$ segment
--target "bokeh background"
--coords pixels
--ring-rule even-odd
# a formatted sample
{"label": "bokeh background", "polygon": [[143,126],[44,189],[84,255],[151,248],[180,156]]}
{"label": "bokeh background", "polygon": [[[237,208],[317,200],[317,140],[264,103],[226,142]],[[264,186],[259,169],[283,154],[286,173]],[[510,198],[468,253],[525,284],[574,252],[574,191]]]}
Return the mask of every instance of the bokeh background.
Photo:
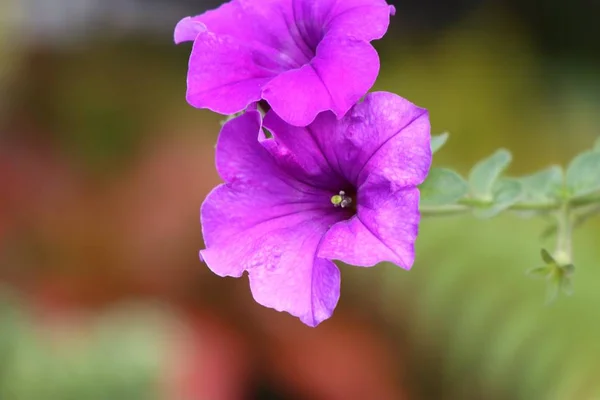
{"label": "bokeh background", "polygon": [[[472,399],[583,400],[600,399],[600,224],[593,220],[575,233],[575,294],[544,307],[544,283],[527,279],[523,271],[540,264],[539,247],[552,245],[539,237],[547,222],[505,215],[485,222],[468,216],[423,220],[416,264],[410,272],[386,264],[367,270],[343,266],[342,298],[334,316],[314,330],[288,315],[259,307],[251,298],[246,279],[216,278],[196,257],[202,245],[198,214],[203,197],[219,182],[212,161],[221,117],[189,106],[185,101],[185,75],[190,46],[172,44],[172,30],[178,19],[219,5],[217,0],[1,0],[0,5],[0,400],[138,399],[199,400],[317,400]],[[466,173],[475,162],[503,146],[515,154],[509,174],[522,174],[567,160],[590,145],[600,131],[600,2],[588,0],[505,0],[407,0],[394,2],[398,10],[387,36],[376,44],[383,66],[375,89],[393,91],[430,110],[434,132],[451,131],[450,141],[433,162]]]}

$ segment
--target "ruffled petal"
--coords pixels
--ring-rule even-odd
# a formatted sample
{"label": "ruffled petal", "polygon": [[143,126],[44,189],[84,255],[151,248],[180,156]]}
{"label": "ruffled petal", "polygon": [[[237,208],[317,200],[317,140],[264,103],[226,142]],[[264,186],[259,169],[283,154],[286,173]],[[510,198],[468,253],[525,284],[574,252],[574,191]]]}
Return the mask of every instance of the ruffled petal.
{"label": "ruffled petal", "polygon": [[217,171],[228,187],[239,192],[249,193],[256,196],[257,202],[266,206],[273,206],[277,204],[301,204],[313,201],[327,204],[327,201],[323,201],[329,194],[297,179],[287,171],[281,168],[274,157],[265,147],[264,133],[261,128],[261,117],[259,111],[248,111],[242,115],[227,122],[223,127],[219,135],[216,148],[216,163]]}
{"label": "ruffled petal", "polygon": [[263,89],[263,98],[268,101],[275,112],[285,121],[295,126],[305,126],[311,123],[320,112],[327,110],[332,110],[338,118],[342,118],[346,113],[373,85],[379,71],[379,58],[374,48],[367,42],[345,37],[325,37],[318,45],[315,58],[309,63],[299,68],[282,73],[269,82]]}
{"label": "ruffled petal", "polygon": [[193,17],[188,17],[189,21],[205,25],[207,30],[219,36],[227,36],[231,39],[246,44],[260,44],[278,52],[273,59],[285,66],[296,68],[311,59],[314,54],[314,48],[310,49],[302,39],[298,27],[294,22],[291,0],[232,0],[215,9]]}
{"label": "ruffled petal", "polygon": [[209,32],[201,32],[195,39],[190,59],[187,80],[187,101],[193,106],[199,108],[206,108],[222,114],[233,114],[243,110],[250,104],[261,99],[261,87],[276,75],[263,60],[270,61],[261,48],[235,41],[226,36],[218,36]]}
{"label": "ruffled petal", "polygon": [[341,219],[339,214],[330,212],[329,194],[297,180],[286,171],[282,170],[265,147],[265,142],[260,131],[260,114],[256,111],[249,111],[224,125],[218,140],[216,160],[219,173],[225,182],[210,193],[201,207],[201,222],[206,249],[200,251],[200,255],[212,271],[218,275],[240,277],[245,270],[249,272],[252,291],[256,300],[263,305],[291,313],[309,325],[314,326],[331,315],[339,297],[339,271],[330,261],[319,259],[316,255],[318,244],[329,227]]}
{"label": "ruffled petal", "polygon": [[329,259],[336,259],[352,265],[363,266],[371,266],[384,261],[389,261],[405,269],[411,269],[415,256],[415,243],[417,236],[420,217],[419,210],[419,192],[416,188],[391,192],[390,187],[370,186],[362,190],[358,199],[358,213],[352,219],[340,222],[331,227],[322,241],[317,256]]}
{"label": "ruffled petal", "polygon": [[207,248],[200,251],[200,257],[216,275],[239,277],[246,270],[249,274],[251,289],[255,300],[262,305],[297,316],[307,325],[315,326],[332,314],[339,297],[340,276],[337,268],[331,261],[316,257],[318,245],[329,226],[340,220],[318,204],[304,203],[281,204],[268,195],[249,187],[243,191],[223,185],[214,190],[207,198],[201,207],[201,221]]}
{"label": "ruffled petal", "polygon": [[202,23],[190,17],[186,17],[181,20],[176,26],[174,33],[174,40],[176,44],[188,41],[192,41],[196,38],[199,33],[206,31],[206,26]]}
{"label": "ruffled petal", "polygon": [[367,95],[363,101],[355,105],[342,120],[337,123],[329,113],[321,113],[311,126],[313,132],[331,165],[337,166],[339,173],[359,188],[368,178],[392,182],[398,188],[415,186],[422,183],[428,172],[431,162],[429,117],[427,111],[392,93],[384,92],[375,92]]}
{"label": "ruffled petal", "polygon": [[[201,257],[215,273],[221,276],[232,276],[239,277],[246,270],[252,267],[273,265],[279,260],[287,245],[286,231],[293,231],[294,227],[308,222],[319,226],[321,219],[327,219],[325,209],[309,199],[305,202],[285,203],[271,193],[261,191],[249,185],[239,183],[234,186],[227,184],[218,186],[207,197],[201,206],[201,225],[206,249],[200,252]],[[278,180],[265,177],[265,184],[278,184]],[[326,226],[318,232],[325,234]],[[270,242],[276,238],[282,243]]]}
{"label": "ruffled petal", "polygon": [[[403,188],[418,186],[424,181],[430,169],[432,158],[430,143],[430,122],[428,112],[403,99],[399,102],[397,98],[389,108],[375,108],[375,113],[371,116],[377,131],[379,134],[377,138],[379,144],[364,163],[357,176],[358,187],[367,183],[373,184],[384,183],[390,183],[394,191]],[[390,136],[382,134],[384,127],[391,126],[402,127]]]}
{"label": "ruffled petal", "polygon": [[390,18],[395,12],[394,7],[387,4],[385,0],[321,0],[317,1],[311,0],[292,0],[294,21],[305,39],[309,43],[316,43],[325,35],[349,36],[357,39],[369,41],[381,38],[387,30]]}
{"label": "ruffled petal", "polygon": [[308,223],[302,227],[297,227],[293,230],[281,233],[285,236],[278,238],[293,247],[283,253],[277,264],[273,264],[270,268],[253,268],[249,270],[249,277],[252,293],[255,300],[262,305],[281,311],[287,312],[297,317],[306,324],[313,327],[331,316],[337,304],[340,293],[340,271],[332,261],[316,257],[316,251],[322,235],[314,232],[312,224]]}
{"label": "ruffled petal", "polygon": [[349,182],[358,187],[369,179],[373,184],[377,181],[391,182],[396,189],[420,185],[427,174],[431,163],[430,138],[430,127],[427,111],[394,94],[385,92],[376,92],[368,94],[364,101],[354,106],[343,119],[338,121],[332,113],[326,112],[319,114],[313,123],[303,128],[290,127],[273,112],[269,112],[265,117],[265,126],[273,131],[280,153],[291,154],[285,159],[316,182],[324,175],[336,177],[337,181]]}
{"label": "ruffled petal", "polygon": [[298,177],[309,182],[314,186],[327,188],[331,190],[337,187],[339,191],[346,183],[326,157],[324,151],[315,137],[312,126],[300,127],[289,125],[278,116],[274,111],[270,110],[264,117],[263,125],[272,133],[274,140],[271,140],[269,149],[281,167]]}
{"label": "ruffled petal", "polygon": [[201,220],[207,248],[200,251],[200,256],[214,273],[221,276],[240,277],[245,270],[249,273],[251,288],[255,300],[262,305],[297,316],[307,325],[315,326],[331,315],[339,297],[340,275],[333,262],[316,257],[318,245],[329,226],[337,221],[322,208],[308,204],[273,204],[271,197],[251,190],[242,192],[221,185],[208,196],[201,209]]}
{"label": "ruffled petal", "polygon": [[346,0],[342,1],[328,0],[335,3],[334,7],[331,11],[329,20],[325,29],[328,35],[342,35],[349,34],[355,38],[369,41],[382,38],[386,32],[388,28],[390,20],[390,15],[395,15],[395,8],[387,4],[385,0]]}

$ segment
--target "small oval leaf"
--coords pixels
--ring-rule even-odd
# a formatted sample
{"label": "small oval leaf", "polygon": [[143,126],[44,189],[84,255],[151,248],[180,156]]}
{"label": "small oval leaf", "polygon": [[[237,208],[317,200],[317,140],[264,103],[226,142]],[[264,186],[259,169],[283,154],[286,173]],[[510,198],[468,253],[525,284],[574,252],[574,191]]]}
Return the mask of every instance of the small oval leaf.
{"label": "small oval leaf", "polygon": [[493,197],[493,192],[495,184],[502,173],[508,166],[512,159],[511,153],[505,149],[500,149],[489,157],[477,163],[472,169],[468,178],[471,194],[474,198],[486,201],[491,201]]}
{"label": "small oval leaf", "polygon": [[566,174],[566,182],[567,188],[572,196],[576,197],[583,196],[594,192],[600,189],[600,152],[588,151],[578,155],[573,159],[568,168]]}
{"label": "small oval leaf", "polygon": [[434,154],[444,146],[447,141],[449,137],[449,133],[448,132],[444,132],[438,135],[433,135],[431,138],[431,143],[430,145],[432,154]]}
{"label": "small oval leaf", "polygon": [[541,251],[541,257],[544,262],[548,265],[555,265],[556,263],[554,259],[546,249],[542,248]]}
{"label": "small oval leaf", "polygon": [[420,203],[424,205],[446,205],[453,204],[466,195],[468,191],[468,184],[459,174],[451,170],[443,168],[432,168],[426,180],[420,187]]}
{"label": "small oval leaf", "polygon": [[570,278],[566,276],[562,278],[560,286],[561,291],[568,296],[572,296],[574,292],[572,281]]}
{"label": "small oval leaf", "polygon": [[545,279],[550,275],[551,271],[551,269],[547,266],[544,266],[540,267],[532,268],[526,271],[526,274],[530,277],[536,279]]}
{"label": "small oval leaf", "polygon": [[564,177],[563,169],[559,166],[555,165],[543,170],[521,178],[519,179],[523,186],[523,194],[521,202],[526,203],[550,203],[555,201],[560,195]]}
{"label": "small oval leaf", "polygon": [[495,186],[492,195],[492,200],[488,206],[484,208],[475,209],[474,215],[479,218],[490,218],[509,208],[520,200],[523,191],[521,183],[515,179],[501,179]]}
{"label": "small oval leaf", "polygon": [[575,266],[572,264],[568,264],[564,266],[561,268],[566,276],[572,276],[575,271]]}
{"label": "small oval leaf", "polygon": [[557,275],[551,275],[547,281],[546,294],[546,299],[545,304],[548,305],[552,304],[556,299],[559,293],[562,284],[560,277]]}

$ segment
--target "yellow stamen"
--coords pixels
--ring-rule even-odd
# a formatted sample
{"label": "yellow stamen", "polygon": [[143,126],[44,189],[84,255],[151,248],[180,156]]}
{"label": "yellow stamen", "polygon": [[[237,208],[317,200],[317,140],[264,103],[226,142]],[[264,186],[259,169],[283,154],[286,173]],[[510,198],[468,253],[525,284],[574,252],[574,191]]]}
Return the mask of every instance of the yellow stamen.
{"label": "yellow stamen", "polygon": [[336,206],[338,206],[342,203],[343,199],[344,198],[340,195],[335,195],[331,197],[331,203]]}

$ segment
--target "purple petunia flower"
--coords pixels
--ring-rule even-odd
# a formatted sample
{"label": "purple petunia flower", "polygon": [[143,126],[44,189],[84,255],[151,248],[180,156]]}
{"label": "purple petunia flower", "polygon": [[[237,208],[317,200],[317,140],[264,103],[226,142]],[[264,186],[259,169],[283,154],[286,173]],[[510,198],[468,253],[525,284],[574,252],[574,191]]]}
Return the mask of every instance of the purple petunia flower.
{"label": "purple petunia flower", "polygon": [[215,9],[194,17],[186,17],[177,24],[174,36],[175,42],[194,41],[189,63],[187,83],[187,101],[196,108],[206,108],[222,114],[233,114],[243,110],[253,102],[264,99],[281,118],[291,125],[305,126],[312,122],[319,112],[331,109],[339,119],[373,86],[379,70],[379,57],[369,41],[381,38],[387,30],[390,15],[395,9],[382,0],[233,0]]}
{"label": "purple petunia flower", "polygon": [[206,249],[200,251],[200,256],[213,272],[221,276],[239,277],[247,270],[253,296],[258,303],[297,316],[307,325],[314,326],[331,316],[339,298],[340,274],[332,259],[359,266],[371,266],[382,261],[390,261],[406,269],[412,266],[420,216],[418,209],[419,191],[416,186],[424,181],[431,163],[429,116],[427,111],[394,94],[382,92],[368,94],[364,101],[355,105],[343,119],[337,120],[331,112],[321,113],[311,125],[303,128],[288,125],[271,110],[264,117],[264,126],[273,134],[273,138],[266,138],[261,128],[261,115],[253,109],[225,124],[218,140],[216,152],[217,171],[225,182],[210,193],[201,207],[201,219]]}

